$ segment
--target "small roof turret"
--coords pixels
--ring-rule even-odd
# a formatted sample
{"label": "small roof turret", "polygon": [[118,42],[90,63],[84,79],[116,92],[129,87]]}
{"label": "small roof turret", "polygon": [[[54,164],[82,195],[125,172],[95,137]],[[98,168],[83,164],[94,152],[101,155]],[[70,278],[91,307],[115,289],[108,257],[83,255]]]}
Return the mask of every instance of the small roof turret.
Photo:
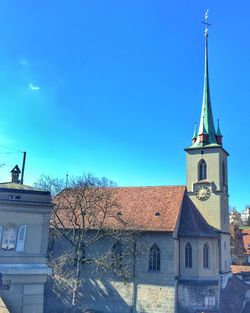
{"label": "small roof turret", "polygon": [[218,123],[216,135],[216,139],[218,144],[221,145],[222,145],[222,137],[223,137],[221,132],[219,123],[219,119],[218,118],[217,123]]}
{"label": "small roof turret", "polygon": [[17,183],[21,182],[19,180],[19,176],[21,172],[17,164],[11,171],[12,177],[12,183]]}
{"label": "small roof turret", "polygon": [[197,136],[197,124],[195,121],[194,130],[194,131],[192,139],[194,139],[195,138],[196,140]]}
{"label": "small roof turret", "polygon": [[217,126],[218,124],[217,129],[216,136],[221,136],[222,138],[222,133],[221,132],[219,123],[219,119],[217,119]]}

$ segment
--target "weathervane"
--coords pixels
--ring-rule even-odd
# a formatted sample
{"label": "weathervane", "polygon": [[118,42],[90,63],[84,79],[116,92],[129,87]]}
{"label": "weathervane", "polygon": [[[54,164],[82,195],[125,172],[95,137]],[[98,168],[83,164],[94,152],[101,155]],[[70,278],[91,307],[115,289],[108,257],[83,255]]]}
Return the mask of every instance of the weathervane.
{"label": "weathervane", "polygon": [[204,34],[206,38],[208,35],[208,26],[210,26],[212,25],[208,23],[208,14],[209,10],[207,9],[205,13],[204,20],[202,23],[205,25],[205,33]]}

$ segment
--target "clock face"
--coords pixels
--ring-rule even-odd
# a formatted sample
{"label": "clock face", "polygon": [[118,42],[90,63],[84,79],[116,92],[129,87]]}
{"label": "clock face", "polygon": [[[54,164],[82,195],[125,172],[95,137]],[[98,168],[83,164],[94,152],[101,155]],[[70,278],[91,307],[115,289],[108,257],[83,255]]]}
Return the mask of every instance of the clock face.
{"label": "clock face", "polygon": [[211,191],[209,187],[205,185],[201,185],[196,188],[196,196],[199,200],[203,201],[207,200],[210,196],[211,195]]}

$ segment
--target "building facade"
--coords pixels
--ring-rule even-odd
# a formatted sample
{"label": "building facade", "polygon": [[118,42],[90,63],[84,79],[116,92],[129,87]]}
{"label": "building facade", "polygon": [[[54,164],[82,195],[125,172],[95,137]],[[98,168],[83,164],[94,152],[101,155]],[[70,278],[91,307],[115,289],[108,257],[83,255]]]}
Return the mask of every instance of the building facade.
{"label": "building facade", "polygon": [[241,218],[244,224],[244,225],[248,225],[249,223],[250,212],[250,208],[248,205],[243,212],[241,214]]}
{"label": "building facade", "polygon": [[44,300],[44,286],[48,275],[51,271],[47,264],[47,252],[50,212],[51,208],[51,200],[50,193],[38,190],[20,183],[18,177],[20,172],[17,166],[12,170],[12,181],[9,183],[0,183],[0,243],[1,247],[0,254],[0,274],[1,272],[0,294],[1,298],[11,313],[42,313]]}

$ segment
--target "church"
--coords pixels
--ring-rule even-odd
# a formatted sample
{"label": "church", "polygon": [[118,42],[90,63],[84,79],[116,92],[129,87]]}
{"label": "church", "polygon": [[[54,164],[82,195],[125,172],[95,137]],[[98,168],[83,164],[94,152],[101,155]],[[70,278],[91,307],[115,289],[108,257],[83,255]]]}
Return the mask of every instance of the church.
{"label": "church", "polygon": [[[153,313],[169,313],[226,312],[221,310],[222,305],[221,296],[232,278],[231,267],[228,203],[228,166],[227,159],[229,155],[223,146],[222,135],[219,124],[215,129],[210,96],[208,62],[208,29],[205,28],[205,51],[204,84],[203,95],[199,128],[194,130],[190,146],[184,149],[186,153],[186,186],[126,187],[115,187],[115,194],[122,208],[121,214],[133,221],[134,229],[140,231],[140,241],[146,246],[147,254],[136,256],[133,261],[133,278],[128,282],[116,280],[101,278],[92,274],[87,265],[82,268],[82,278],[84,282],[84,297],[83,302],[91,311],[101,313]],[[109,249],[110,242],[105,241],[96,246],[96,250]],[[60,251],[64,247],[59,244],[56,248]],[[85,254],[92,253],[91,249],[86,249]]]}
{"label": "church", "polygon": [[210,96],[208,62],[208,28],[205,32],[205,51],[204,84],[200,123],[197,131],[195,127],[191,145],[185,149],[186,155],[186,186],[133,187],[123,188],[117,188],[117,196],[122,206],[124,213],[128,215],[141,232],[141,240],[147,243],[148,251],[148,257],[139,257],[135,262],[135,273],[133,281],[125,286],[120,282],[115,282],[111,284],[116,293],[109,286],[103,296],[96,294],[93,301],[94,288],[90,285],[86,301],[89,307],[99,312],[123,313],[128,312],[148,313],[201,312],[206,310],[217,312],[220,307],[220,293],[226,286],[231,274],[229,222],[228,207],[228,170],[227,159],[229,155],[223,146],[221,132],[219,124],[215,130]]}
{"label": "church", "polygon": [[[199,127],[195,128],[189,146],[184,149],[186,156],[186,185],[178,186],[113,187],[114,196],[119,203],[119,216],[132,222],[127,230],[139,232],[138,242],[144,247],[144,254],[134,254],[130,261],[133,275],[126,281],[113,277],[98,274],[91,270],[91,265],[83,263],[80,272],[84,291],[81,295],[83,305],[87,308],[87,312],[102,313],[242,313],[244,297],[239,297],[240,309],[227,309],[224,304],[230,304],[229,287],[234,285],[234,296],[238,297],[237,291],[246,293],[249,289],[247,285],[239,280],[232,278],[231,266],[228,202],[228,158],[229,154],[223,145],[223,137],[218,123],[215,128],[210,95],[208,61],[208,29],[205,28],[205,54],[203,94]],[[48,274],[51,278],[52,270],[48,265],[47,255],[49,236],[50,214],[57,202],[52,205],[50,192],[44,191],[25,185],[19,179],[20,169],[16,166],[12,172],[12,182],[0,183],[0,306],[3,302],[11,313],[45,313],[66,312],[67,308],[58,299],[48,284],[44,293]],[[83,249],[85,259],[94,254],[119,248],[121,254],[122,248],[117,242],[104,238],[89,248]],[[51,251],[63,252],[68,249],[63,240],[59,240],[50,247]],[[67,188],[54,198],[60,199]],[[70,225],[66,231],[72,232]],[[227,302],[222,302],[225,295]],[[74,259],[70,260],[74,267]],[[58,216],[63,220],[64,216]]]}

